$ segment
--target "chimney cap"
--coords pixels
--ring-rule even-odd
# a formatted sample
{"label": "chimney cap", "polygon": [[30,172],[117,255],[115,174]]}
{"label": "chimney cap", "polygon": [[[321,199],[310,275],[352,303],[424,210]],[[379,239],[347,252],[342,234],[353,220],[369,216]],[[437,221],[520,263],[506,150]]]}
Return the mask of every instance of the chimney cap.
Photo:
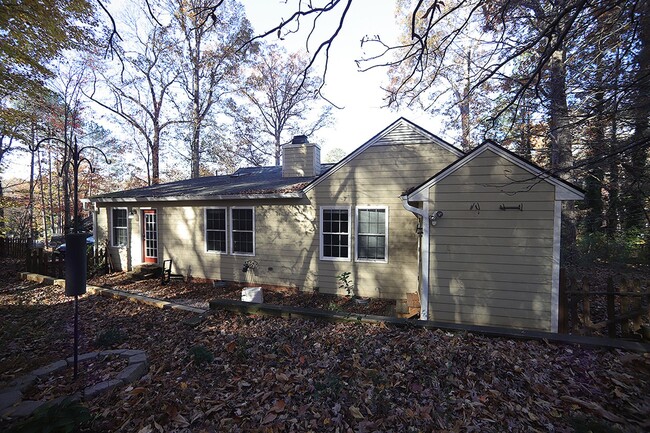
{"label": "chimney cap", "polygon": [[294,136],[291,142],[293,144],[305,144],[309,143],[307,135],[297,135],[295,136]]}

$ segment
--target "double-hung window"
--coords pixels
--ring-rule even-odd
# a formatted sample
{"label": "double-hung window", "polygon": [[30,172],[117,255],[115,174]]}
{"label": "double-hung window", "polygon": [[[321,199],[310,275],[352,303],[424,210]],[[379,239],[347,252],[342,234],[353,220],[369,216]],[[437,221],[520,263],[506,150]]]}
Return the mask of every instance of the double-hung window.
{"label": "double-hung window", "polygon": [[226,208],[205,208],[205,228],[206,250],[209,252],[227,253],[226,247],[227,243],[226,237],[227,227]]}
{"label": "double-hung window", "polygon": [[347,207],[321,207],[320,213],[321,229],[321,237],[320,241],[321,249],[321,259],[326,260],[350,260],[350,209]]}
{"label": "double-hung window", "polygon": [[360,261],[364,261],[387,262],[388,254],[387,248],[388,244],[387,240],[388,224],[388,209],[385,207],[357,207],[356,258]]}
{"label": "double-hung window", "polygon": [[246,208],[234,207],[230,209],[231,213],[231,250],[232,254],[245,255],[255,255],[255,245],[254,232],[255,228],[254,215],[254,208]]}
{"label": "double-hung window", "polygon": [[127,245],[127,234],[128,214],[128,210],[125,208],[112,208],[111,214],[112,234],[112,246],[117,247],[122,247]]}

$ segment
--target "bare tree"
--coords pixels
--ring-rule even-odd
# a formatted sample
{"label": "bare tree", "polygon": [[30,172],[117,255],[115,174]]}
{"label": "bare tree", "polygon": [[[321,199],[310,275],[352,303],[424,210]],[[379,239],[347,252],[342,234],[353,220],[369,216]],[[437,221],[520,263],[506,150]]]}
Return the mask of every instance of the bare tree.
{"label": "bare tree", "polygon": [[288,54],[279,47],[271,45],[263,47],[258,57],[250,69],[250,74],[243,86],[239,89],[237,98],[231,98],[228,103],[228,113],[234,122],[232,128],[236,141],[238,154],[250,163],[257,165],[269,158],[277,165],[281,164],[282,145],[290,141],[291,136],[298,134],[311,135],[328,124],[332,107],[323,105],[323,100],[319,97],[320,79],[310,75],[305,78],[303,73],[309,61],[307,57],[298,53]]}
{"label": "bare tree", "polygon": [[215,4],[209,0],[171,0],[169,9],[180,31],[183,42],[182,60],[177,63],[180,74],[180,83],[188,101],[184,119],[189,128],[188,137],[192,178],[199,177],[202,155],[205,151],[205,144],[202,140],[202,129],[215,104],[222,100],[224,95],[232,91],[232,87],[238,78],[239,72],[248,50],[239,48],[252,38],[252,30],[244,15],[243,8],[238,2],[219,2]]}
{"label": "bare tree", "polygon": [[165,131],[180,120],[165,108],[171,96],[171,90],[180,73],[175,64],[177,58],[178,44],[171,26],[160,26],[148,16],[148,20],[131,19],[130,25],[128,49],[122,50],[123,69],[119,75],[113,69],[102,72],[103,83],[110,89],[112,101],[105,101],[99,97],[99,92],[93,91],[89,96],[93,101],[113,114],[135,131],[146,143],[145,159],[148,185],[160,183],[160,160],[161,144]]}

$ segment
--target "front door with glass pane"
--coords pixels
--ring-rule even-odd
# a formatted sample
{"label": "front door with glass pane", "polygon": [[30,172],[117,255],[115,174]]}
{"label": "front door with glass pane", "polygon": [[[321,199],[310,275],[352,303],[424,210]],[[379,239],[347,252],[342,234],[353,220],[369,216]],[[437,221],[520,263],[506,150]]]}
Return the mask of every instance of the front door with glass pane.
{"label": "front door with glass pane", "polygon": [[155,209],[148,209],[143,211],[143,261],[147,263],[157,263],[158,259],[158,247],[157,224],[157,217]]}

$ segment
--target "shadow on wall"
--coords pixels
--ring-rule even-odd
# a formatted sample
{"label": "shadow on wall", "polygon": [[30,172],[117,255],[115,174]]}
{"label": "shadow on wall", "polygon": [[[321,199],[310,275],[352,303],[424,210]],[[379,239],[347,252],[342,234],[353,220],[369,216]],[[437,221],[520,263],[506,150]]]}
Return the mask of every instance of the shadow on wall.
{"label": "shadow on wall", "polygon": [[[514,165],[507,166],[493,158],[478,158],[432,187],[430,199],[434,210],[444,211],[444,215],[430,231],[430,319],[445,322],[551,330],[551,298],[552,284],[554,187],[546,182],[530,181],[531,185],[513,181],[520,174]],[[525,172],[526,179],[532,176]]]}

